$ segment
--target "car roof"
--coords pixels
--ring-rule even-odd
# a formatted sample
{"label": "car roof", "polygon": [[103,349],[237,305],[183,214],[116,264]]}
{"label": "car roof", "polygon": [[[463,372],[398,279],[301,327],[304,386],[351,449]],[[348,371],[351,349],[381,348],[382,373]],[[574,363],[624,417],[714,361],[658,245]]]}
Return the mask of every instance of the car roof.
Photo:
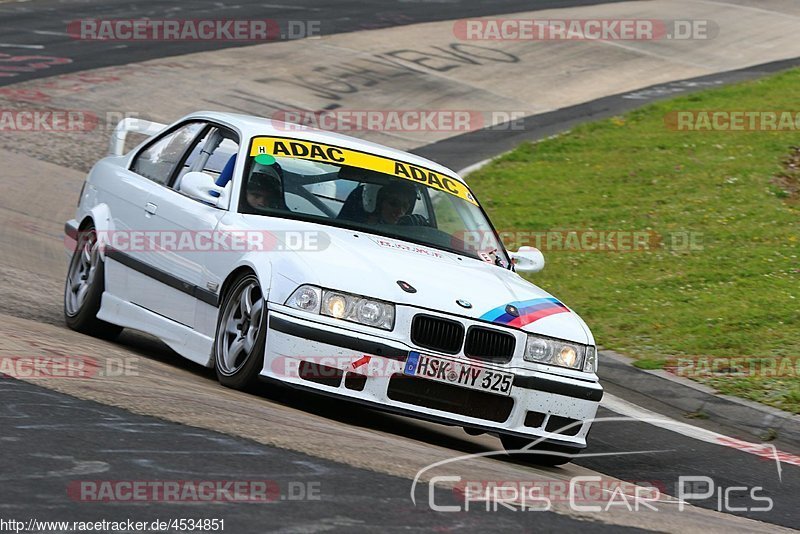
{"label": "car roof", "polygon": [[349,149],[363,151],[423,167],[449,176],[463,183],[466,183],[456,172],[435,162],[410,153],[388,147],[380,144],[367,141],[338,133],[260,117],[234,113],[209,111],[200,111],[184,117],[181,121],[191,118],[196,119],[206,119],[228,124],[237,128],[245,138],[250,139],[254,137],[265,136],[283,137],[334,145]]}

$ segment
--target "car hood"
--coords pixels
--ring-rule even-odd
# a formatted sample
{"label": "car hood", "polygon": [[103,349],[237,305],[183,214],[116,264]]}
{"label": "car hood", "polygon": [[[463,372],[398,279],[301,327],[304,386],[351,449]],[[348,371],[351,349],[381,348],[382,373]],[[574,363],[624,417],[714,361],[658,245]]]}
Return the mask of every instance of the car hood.
{"label": "car hood", "polygon": [[[310,249],[272,256],[274,273],[291,280],[293,286],[308,284],[359,294],[378,299],[518,328],[531,332],[584,344],[593,344],[591,333],[579,316],[550,294],[511,271],[482,261],[426,246],[352,230],[302,223],[302,231],[317,231],[319,246],[301,247]],[[403,290],[398,282],[405,282],[416,290],[413,294]],[[516,307],[520,313],[518,318],[506,311],[509,305]],[[296,231],[299,221],[292,221],[291,227]]]}

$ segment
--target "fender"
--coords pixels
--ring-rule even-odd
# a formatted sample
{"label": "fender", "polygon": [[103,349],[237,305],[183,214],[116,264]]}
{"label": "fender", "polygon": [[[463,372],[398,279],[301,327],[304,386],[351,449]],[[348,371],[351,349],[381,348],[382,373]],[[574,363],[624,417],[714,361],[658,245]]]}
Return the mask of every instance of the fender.
{"label": "fender", "polygon": [[[100,256],[105,262],[106,256],[106,248],[108,245],[108,235],[114,230],[109,208],[106,204],[98,204],[87,210],[79,210],[77,215],[80,219],[79,224],[75,218],[67,222],[65,226],[65,232],[69,238],[76,239],[78,230],[86,227],[89,222],[92,222],[98,234],[98,238],[101,244],[100,251]],[[70,235],[73,230],[74,227],[74,235]]]}
{"label": "fender", "polygon": [[[247,255],[250,257],[243,257],[220,279],[210,273],[208,274],[217,279],[219,286],[215,301],[197,299],[195,331],[205,336],[210,340],[214,340],[218,319],[222,309],[222,299],[234,279],[245,270],[254,272],[258,278],[265,300],[269,296],[271,281],[271,265],[269,261]],[[213,366],[213,360],[209,351],[209,360],[205,362],[196,361],[207,366]]]}
{"label": "fender", "polygon": [[218,305],[219,304],[221,308],[221,300],[225,292],[232,281],[238,273],[246,269],[253,271],[256,275],[261,286],[262,293],[266,299],[271,288],[272,282],[272,262],[264,257],[262,252],[250,252],[241,257],[226,276],[220,288]]}

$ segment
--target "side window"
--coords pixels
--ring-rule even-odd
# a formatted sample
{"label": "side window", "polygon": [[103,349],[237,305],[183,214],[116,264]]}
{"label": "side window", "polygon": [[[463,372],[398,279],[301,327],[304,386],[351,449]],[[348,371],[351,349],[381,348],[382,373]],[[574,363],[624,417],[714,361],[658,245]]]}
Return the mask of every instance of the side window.
{"label": "side window", "polygon": [[216,178],[220,175],[231,157],[238,153],[239,146],[237,142],[226,137],[212,153],[206,162],[202,170]]}
{"label": "side window", "polygon": [[180,180],[189,171],[201,171],[212,176],[216,180],[220,175],[228,162],[238,151],[238,143],[234,138],[235,134],[218,128],[213,128],[194,145],[189,155],[184,162],[174,185],[175,190],[179,188]]}
{"label": "side window", "polygon": [[189,145],[206,124],[201,122],[194,122],[185,125],[164,136],[137,155],[131,167],[132,171],[160,184],[166,185],[175,168]]}

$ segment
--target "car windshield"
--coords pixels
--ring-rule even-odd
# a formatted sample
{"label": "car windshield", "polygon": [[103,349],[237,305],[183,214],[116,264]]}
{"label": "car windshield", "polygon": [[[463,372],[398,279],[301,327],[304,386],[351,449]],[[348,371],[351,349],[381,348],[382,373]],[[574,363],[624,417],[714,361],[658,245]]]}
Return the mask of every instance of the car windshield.
{"label": "car windshield", "polygon": [[385,157],[307,141],[268,137],[253,138],[245,172],[238,210],[243,213],[299,219],[356,229],[386,237],[400,239],[468,256],[505,267],[510,265],[508,257],[484,213],[469,190],[463,183],[438,172]]}

